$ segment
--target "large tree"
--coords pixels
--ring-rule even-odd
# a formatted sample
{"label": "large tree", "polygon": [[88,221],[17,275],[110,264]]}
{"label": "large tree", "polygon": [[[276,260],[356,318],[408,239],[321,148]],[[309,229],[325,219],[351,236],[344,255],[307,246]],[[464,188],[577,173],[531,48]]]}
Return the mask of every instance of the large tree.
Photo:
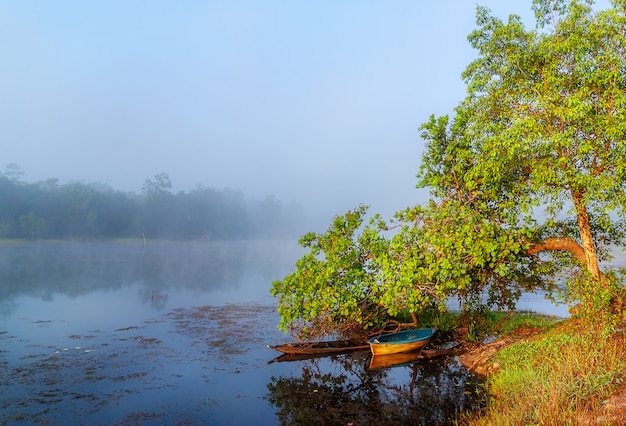
{"label": "large tree", "polygon": [[[468,87],[468,96],[457,108],[451,125],[448,117],[432,118],[423,127],[427,148],[422,165],[420,184],[429,187],[438,207],[454,215],[447,223],[444,217],[434,223],[434,229],[447,229],[453,240],[474,234],[460,252],[475,260],[493,253],[497,261],[479,265],[499,267],[499,275],[509,279],[511,271],[520,271],[529,278],[546,279],[546,273],[569,266],[577,273],[568,280],[570,300],[596,304],[595,308],[614,306],[620,285],[603,278],[599,261],[610,259],[610,245],[623,245],[624,214],[626,203],[626,5],[616,0],[611,10],[595,12],[587,2],[558,0],[536,0],[533,7],[537,18],[537,27],[528,31],[517,16],[511,16],[506,24],[491,15],[487,9],[478,7],[477,27],[468,40],[478,52],[478,58],[469,65],[463,75]],[[468,221],[480,225],[464,226]]]}
{"label": "large tree", "polygon": [[[464,138],[470,141],[472,154],[478,156],[470,173],[463,176],[471,187],[495,186],[495,190],[511,198],[515,205],[505,207],[529,218],[540,206],[548,213],[544,224],[554,232],[528,248],[530,255],[543,250],[568,250],[576,257],[592,277],[599,279],[598,246],[600,236],[613,235],[611,211],[623,214],[626,198],[624,191],[626,180],[626,22],[624,2],[615,1],[613,9],[596,13],[585,1],[537,0],[533,3],[538,25],[535,30],[526,31],[519,17],[511,17],[506,24],[489,15],[488,9],[478,8],[478,28],[468,37],[472,45],[480,55],[463,73],[468,85],[468,98],[459,108],[464,124]],[[575,236],[563,233],[563,227],[549,226],[558,221],[564,212],[575,218],[577,232]]]}
{"label": "large tree", "polygon": [[[623,286],[612,274],[603,275],[599,261],[609,259],[611,246],[623,246],[626,199],[626,1],[615,0],[611,10],[595,12],[588,2],[576,0],[534,0],[536,27],[528,30],[518,16],[510,16],[506,23],[491,15],[487,8],[477,8],[477,29],[467,38],[479,54],[463,74],[468,89],[466,98],[456,108],[454,117],[433,117],[421,127],[426,144],[417,185],[431,189],[431,201],[397,214],[393,222],[400,227],[386,239],[381,232],[389,228],[383,222],[362,231],[367,238],[355,237],[353,228],[344,247],[358,247],[350,259],[327,250],[324,263],[318,261],[323,245],[299,262],[297,272],[275,285],[284,324],[295,321],[315,323],[315,315],[323,316],[342,303],[327,303],[328,297],[337,294],[337,283],[354,301],[366,299],[387,314],[406,308],[413,311],[433,303],[441,305],[452,296],[462,301],[512,306],[521,291],[542,287],[550,290],[561,272],[568,272],[569,300],[596,304],[595,308],[614,309]],[[319,290],[329,283],[329,268],[351,279],[343,281],[332,280],[334,290],[329,293]],[[348,311],[364,325],[364,313]],[[320,288],[306,284],[311,280],[319,283]]]}

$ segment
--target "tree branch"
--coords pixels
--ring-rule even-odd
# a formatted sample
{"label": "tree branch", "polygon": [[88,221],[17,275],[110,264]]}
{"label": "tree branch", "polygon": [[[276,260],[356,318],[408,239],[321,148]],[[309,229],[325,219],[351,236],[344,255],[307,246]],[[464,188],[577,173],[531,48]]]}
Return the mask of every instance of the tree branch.
{"label": "tree branch", "polygon": [[387,320],[385,324],[385,328],[390,327],[388,326],[393,326],[397,327],[396,330],[397,331],[404,327],[416,327],[419,325],[417,316],[414,312],[410,312],[413,322],[411,323],[402,323],[398,321],[394,320]]}
{"label": "tree branch", "polygon": [[556,237],[554,238],[548,238],[538,243],[531,245],[526,252],[529,255],[533,255],[543,251],[552,251],[561,250],[570,251],[579,262],[584,265],[586,264],[586,259],[583,247],[570,237]]}

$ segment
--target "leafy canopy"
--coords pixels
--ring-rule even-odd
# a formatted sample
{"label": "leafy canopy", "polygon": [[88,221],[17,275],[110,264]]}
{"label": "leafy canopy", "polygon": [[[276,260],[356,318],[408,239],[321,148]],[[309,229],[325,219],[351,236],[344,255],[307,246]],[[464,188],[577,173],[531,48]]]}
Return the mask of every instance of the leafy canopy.
{"label": "leafy canopy", "polygon": [[420,128],[426,144],[417,184],[430,189],[430,202],[397,213],[389,226],[377,216],[357,235],[367,209],[362,207],[337,218],[326,234],[304,236],[300,243],[312,251],[298,262],[296,272],[274,283],[273,294],[278,296],[283,328],[307,329],[342,330],[348,322],[365,328],[382,326],[386,315],[395,315],[400,309],[417,310],[434,305],[442,307],[454,296],[467,306],[493,305],[512,306],[523,290],[549,289],[566,274],[569,300],[594,307],[588,313],[615,309],[624,287],[614,273],[602,274],[598,262],[610,259],[610,246],[623,246],[626,196],[626,2],[615,0],[610,10],[595,12],[588,2],[576,0],[536,0],[532,3],[538,25],[528,30],[517,15],[503,22],[482,7],[477,7],[477,28],[467,38],[479,55],[463,73],[468,95],[456,108],[454,118],[433,116]]}

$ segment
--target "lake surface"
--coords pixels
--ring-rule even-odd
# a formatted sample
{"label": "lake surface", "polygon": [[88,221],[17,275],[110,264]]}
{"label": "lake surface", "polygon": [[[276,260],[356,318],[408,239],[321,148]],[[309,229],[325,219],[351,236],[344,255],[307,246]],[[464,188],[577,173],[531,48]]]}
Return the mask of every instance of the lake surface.
{"label": "lake surface", "polygon": [[[153,242],[87,243],[53,242],[0,244],[0,421],[4,424],[213,424],[217,425],[370,424],[449,424],[454,412],[474,409],[484,402],[478,378],[465,370],[454,356],[427,361],[413,361],[390,368],[370,368],[371,357],[368,351],[292,362],[274,362],[279,353],[265,347],[269,344],[280,344],[290,339],[277,329],[276,300],[269,295],[271,281],[289,274],[302,252],[295,241],[266,241],[262,242]],[[567,310],[550,305],[540,296],[529,295],[522,300],[521,307],[560,315]]]}

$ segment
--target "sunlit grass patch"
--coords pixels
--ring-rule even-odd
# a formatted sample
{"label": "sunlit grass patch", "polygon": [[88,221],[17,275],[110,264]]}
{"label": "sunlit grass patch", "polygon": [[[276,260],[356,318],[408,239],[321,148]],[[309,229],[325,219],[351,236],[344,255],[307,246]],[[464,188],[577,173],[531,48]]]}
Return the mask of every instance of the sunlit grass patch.
{"label": "sunlit grass patch", "polygon": [[458,322],[460,326],[467,328],[467,333],[466,340],[469,342],[479,342],[489,336],[528,335],[549,330],[557,325],[559,320],[555,317],[538,314],[531,312],[525,312],[486,311],[477,313],[473,312],[466,312],[460,315]]}
{"label": "sunlit grass patch", "polygon": [[588,420],[600,417],[602,404],[625,380],[626,362],[626,348],[623,335],[616,335],[609,339],[603,339],[591,330],[562,324],[542,337],[521,342],[504,349],[491,360],[498,371],[487,379],[486,388],[490,396],[488,405],[482,416],[467,420],[466,424],[479,425],[562,424],[583,424]]}
{"label": "sunlit grass patch", "polygon": [[518,333],[521,331],[529,331],[533,332],[552,329],[557,323],[556,318],[548,316],[532,313],[515,313],[515,314],[501,321],[503,327],[499,330],[499,334],[503,334],[505,335]]}

